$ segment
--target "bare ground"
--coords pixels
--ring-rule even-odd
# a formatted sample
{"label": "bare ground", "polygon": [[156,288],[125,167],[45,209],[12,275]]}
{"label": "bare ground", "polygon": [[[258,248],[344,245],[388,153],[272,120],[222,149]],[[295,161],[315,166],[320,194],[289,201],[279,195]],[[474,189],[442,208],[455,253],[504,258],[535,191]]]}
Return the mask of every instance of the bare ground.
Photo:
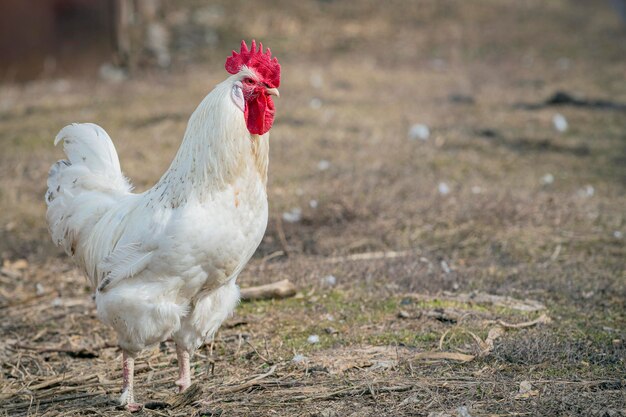
{"label": "bare ground", "polygon": [[[626,414],[625,361],[626,110],[626,30],[606,3],[557,0],[514,2],[482,0],[471,2],[437,1],[409,2],[271,2],[253,13],[239,13],[246,4],[232,1],[202,9],[221,40],[218,46],[205,46],[192,58],[184,54],[169,74],[149,72],[117,85],[89,79],[50,80],[0,87],[0,235],[1,273],[0,408],[5,415],[125,415],[113,402],[121,386],[120,355],[113,332],[98,322],[85,279],[48,241],[43,198],[47,168],[62,155],[50,142],[59,129],[71,121],[94,121],[106,128],[116,143],[124,170],[140,190],[150,187],[163,172],[177,149],[188,115],[212,86],[223,78],[222,60],[240,38],[262,38],[280,58],[284,73],[277,119],[271,136],[270,225],[260,249],[238,282],[244,287],[288,278],[298,286],[298,295],[291,299],[243,303],[211,344],[204,346],[194,358],[194,389],[185,396],[174,395],[175,355],[170,342],[142,355],[137,366],[137,395],[151,407],[142,414],[163,416],[218,415],[342,416],[473,415],[617,416]],[[572,105],[543,105],[557,90],[584,96],[588,101]],[[410,139],[407,133],[416,122],[430,126],[429,140]],[[570,124],[565,133],[556,132],[552,118],[560,112]],[[528,322],[545,315],[551,320],[515,330],[506,325]],[[282,221],[282,213],[300,208],[300,222]],[[314,345],[306,340],[313,334],[320,338]]]}

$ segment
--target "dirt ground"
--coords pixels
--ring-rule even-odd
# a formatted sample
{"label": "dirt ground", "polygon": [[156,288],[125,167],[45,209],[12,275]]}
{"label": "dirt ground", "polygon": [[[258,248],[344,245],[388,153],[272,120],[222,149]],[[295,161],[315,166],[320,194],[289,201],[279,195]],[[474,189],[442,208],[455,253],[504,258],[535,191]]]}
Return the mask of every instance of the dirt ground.
{"label": "dirt ground", "polygon": [[[114,333],[97,320],[87,280],[51,242],[46,229],[44,197],[47,170],[63,153],[51,145],[57,131],[69,122],[90,121],[103,125],[116,143],[123,169],[140,191],[149,188],[166,169],[179,144],[189,115],[205,94],[226,76],[222,61],[241,39],[261,38],[281,60],[283,76],[271,138],[270,223],[261,247],[238,281],[244,287],[289,279],[299,288],[296,297],[242,303],[216,336],[193,357],[193,388],[185,395],[175,395],[176,354],[170,341],[144,354],[137,360],[136,395],[148,404],[141,416],[626,416],[626,26],[606,1],[387,1],[261,1],[254,4],[223,0],[177,12],[184,28],[178,59],[169,72],[148,71],[117,84],[86,76],[0,86],[0,253],[3,264],[0,274],[0,416],[127,415],[114,404],[121,386],[121,356]],[[185,39],[219,39],[189,53]],[[211,33],[201,31],[202,22],[211,23]]]}

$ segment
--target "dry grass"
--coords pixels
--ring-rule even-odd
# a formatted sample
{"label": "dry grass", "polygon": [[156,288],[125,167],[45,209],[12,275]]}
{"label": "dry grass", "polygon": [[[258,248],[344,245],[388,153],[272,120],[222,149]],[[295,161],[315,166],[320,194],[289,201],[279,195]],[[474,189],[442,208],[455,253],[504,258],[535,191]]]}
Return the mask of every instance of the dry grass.
{"label": "dry grass", "polygon": [[[472,416],[491,415],[612,416],[626,413],[624,379],[626,327],[626,248],[618,232],[626,233],[626,112],[620,109],[538,106],[557,89],[625,104],[626,31],[608,5],[561,0],[548,2],[438,1],[378,3],[364,0],[357,2],[273,2],[252,15],[239,13],[242,2],[217,2],[215,30],[222,40],[219,47],[206,46],[189,63],[187,51],[170,74],[150,73],[116,86],[93,80],[44,81],[0,87],[0,253],[5,264],[0,276],[1,341],[0,406],[5,415],[124,415],[113,403],[120,386],[120,360],[113,333],[97,321],[85,280],[48,241],[43,200],[47,168],[62,155],[50,145],[57,129],[72,121],[94,121],[106,128],[116,143],[123,167],[140,191],[151,186],[167,166],[177,148],[189,114],[211,86],[223,78],[222,59],[239,38],[262,38],[280,58],[284,73],[276,123],[271,137],[270,226],[258,253],[240,279],[242,287],[290,278],[300,290],[296,299],[243,303],[210,347],[201,348],[193,363],[197,390],[182,398],[174,395],[175,356],[170,342],[142,355],[137,366],[138,398],[155,402],[145,415],[285,415],[330,416],[459,414],[458,407],[466,407]],[[480,356],[480,345],[497,319],[516,324],[537,318],[541,313],[453,298],[473,291],[541,301],[553,323],[505,332],[488,355]],[[440,350],[478,356],[473,361],[424,360],[421,352]],[[432,131],[428,141],[406,139],[413,123],[426,123]],[[557,111],[569,120],[568,132],[556,133],[551,120]],[[300,223],[283,222],[280,214],[297,206],[303,210]],[[402,256],[350,258],[351,254],[392,251]],[[337,286],[324,285],[324,276],[335,275]],[[442,196],[436,188],[445,181],[451,192]],[[520,394],[521,381],[530,381],[531,391]],[[319,344],[306,343],[310,334],[320,335]],[[329,169],[319,171],[319,160],[330,161]],[[419,298],[411,294],[444,294],[448,296]],[[553,184],[541,184],[548,172],[554,176]],[[308,359],[294,363],[294,355]]]}

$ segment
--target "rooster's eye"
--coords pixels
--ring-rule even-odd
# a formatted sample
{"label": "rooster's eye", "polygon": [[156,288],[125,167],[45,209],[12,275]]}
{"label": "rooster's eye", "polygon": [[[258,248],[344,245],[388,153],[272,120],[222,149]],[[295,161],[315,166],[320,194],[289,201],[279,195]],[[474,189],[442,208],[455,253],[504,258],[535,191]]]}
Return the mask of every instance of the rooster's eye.
{"label": "rooster's eye", "polygon": [[254,81],[252,79],[248,78],[246,78],[245,80],[244,78],[244,83],[248,85],[250,85],[254,84]]}

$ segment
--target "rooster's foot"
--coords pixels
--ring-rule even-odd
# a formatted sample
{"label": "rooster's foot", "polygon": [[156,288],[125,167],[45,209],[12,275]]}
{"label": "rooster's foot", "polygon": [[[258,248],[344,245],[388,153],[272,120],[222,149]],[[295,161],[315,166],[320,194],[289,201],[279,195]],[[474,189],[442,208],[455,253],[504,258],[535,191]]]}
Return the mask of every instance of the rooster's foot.
{"label": "rooster's foot", "polygon": [[121,408],[123,408],[132,413],[139,411],[143,408],[143,404],[134,402],[134,394],[132,390],[128,389],[124,389],[119,399],[119,403]]}
{"label": "rooster's foot", "polygon": [[132,413],[140,411],[143,407],[143,404],[137,403],[129,403],[124,406],[124,407],[126,410]]}
{"label": "rooster's foot", "polygon": [[181,378],[175,381],[175,383],[178,387],[179,389],[179,393],[181,393],[185,391],[191,385],[189,380],[187,378],[181,377]]}

